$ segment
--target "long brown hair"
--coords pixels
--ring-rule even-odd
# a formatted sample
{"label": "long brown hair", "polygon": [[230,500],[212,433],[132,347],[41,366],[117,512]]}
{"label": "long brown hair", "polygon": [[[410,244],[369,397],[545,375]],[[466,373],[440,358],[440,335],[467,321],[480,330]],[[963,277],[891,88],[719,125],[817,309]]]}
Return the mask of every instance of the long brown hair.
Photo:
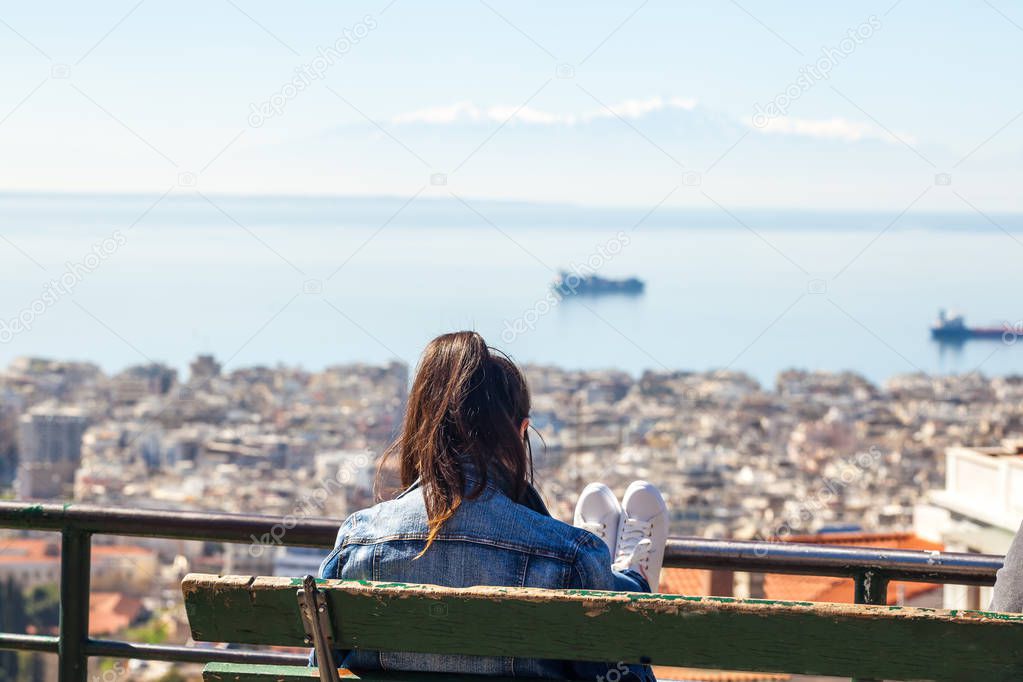
{"label": "long brown hair", "polygon": [[[521,501],[532,482],[533,472],[532,456],[528,438],[521,433],[521,425],[530,413],[530,395],[524,376],[506,355],[488,346],[477,332],[459,331],[438,336],[429,343],[423,353],[412,386],[401,433],[385,452],[381,465],[392,456],[398,456],[401,485],[407,487],[418,481],[425,499],[429,532],[422,554],[430,547],[444,523],[454,515],[464,499],[473,499],[479,496],[489,481],[497,481],[512,500]],[[466,491],[466,463],[470,463],[478,477],[474,489]]]}

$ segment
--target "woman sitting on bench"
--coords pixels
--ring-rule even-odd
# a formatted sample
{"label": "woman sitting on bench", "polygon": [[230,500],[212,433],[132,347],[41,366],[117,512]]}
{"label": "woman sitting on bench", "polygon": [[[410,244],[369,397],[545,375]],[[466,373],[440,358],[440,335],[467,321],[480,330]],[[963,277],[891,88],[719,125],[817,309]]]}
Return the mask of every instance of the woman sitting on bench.
{"label": "woman sitting on bench", "polygon": [[[552,518],[532,484],[533,466],[528,436],[530,396],[523,374],[505,355],[493,349],[476,332],[456,332],[437,337],[425,348],[411,391],[401,434],[384,455],[397,457],[404,492],[396,498],[352,514],[341,526],[334,549],[321,565],[321,577],[435,584],[448,587],[493,586],[650,592],[658,583],[667,532],[667,515],[663,499],[655,487],[639,480],[628,487],[621,504],[604,484],[589,484],[578,501],[574,527]],[[654,680],[648,666],[489,657],[353,650],[338,653],[337,664],[357,672],[382,669],[553,678]]]}

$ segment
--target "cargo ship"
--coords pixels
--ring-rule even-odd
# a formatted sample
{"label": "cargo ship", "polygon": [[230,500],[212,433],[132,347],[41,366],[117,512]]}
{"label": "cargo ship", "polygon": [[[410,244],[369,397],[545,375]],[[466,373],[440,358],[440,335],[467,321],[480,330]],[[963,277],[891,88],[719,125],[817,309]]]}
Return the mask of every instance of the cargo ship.
{"label": "cargo ship", "polygon": [[1002,339],[1007,334],[1016,334],[1015,330],[1007,326],[997,327],[970,327],[965,324],[964,316],[960,314],[949,315],[945,310],[940,310],[938,318],[931,328],[931,337],[938,341],[957,342],[962,342],[969,339]]}
{"label": "cargo ship", "polygon": [[551,289],[562,297],[573,296],[598,296],[612,294],[639,295],[645,291],[645,283],[640,279],[633,277],[622,279],[611,279],[593,275],[579,274],[561,271],[552,284]]}

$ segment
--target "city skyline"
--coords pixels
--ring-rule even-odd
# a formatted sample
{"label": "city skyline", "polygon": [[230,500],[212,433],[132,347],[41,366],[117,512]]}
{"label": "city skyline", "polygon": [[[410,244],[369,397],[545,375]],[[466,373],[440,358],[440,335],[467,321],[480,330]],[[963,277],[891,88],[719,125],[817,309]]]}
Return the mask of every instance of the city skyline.
{"label": "city skyline", "polygon": [[[311,641],[324,678],[375,669],[536,674],[614,681],[646,663],[658,679],[692,679],[705,667],[803,679],[1023,677],[1023,664],[1006,643],[1023,624],[1023,486],[1023,313],[1017,276],[1023,238],[1022,4],[999,0],[923,4],[922,0],[668,2],[323,0],[118,0],[89,4],[55,0],[0,6],[0,540],[0,682],[112,678],[164,682],[226,676],[307,678]],[[651,591],[642,632],[606,653],[608,625],[633,623],[636,599],[604,591]],[[507,633],[549,616],[550,624],[509,648]],[[875,660],[912,639],[929,646]],[[605,668],[559,659],[621,660]],[[677,647],[674,640],[721,643],[719,647]],[[564,624],[592,625],[565,641]],[[526,615],[501,624],[506,607]]]}

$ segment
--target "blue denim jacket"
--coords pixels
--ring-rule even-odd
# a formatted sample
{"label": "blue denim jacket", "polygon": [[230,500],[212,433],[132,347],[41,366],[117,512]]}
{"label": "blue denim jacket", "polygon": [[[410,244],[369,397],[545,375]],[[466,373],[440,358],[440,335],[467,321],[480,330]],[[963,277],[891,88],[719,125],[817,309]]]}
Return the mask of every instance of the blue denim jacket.
{"label": "blue denim jacket", "polygon": [[[530,488],[524,505],[512,501],[496,484],[488,483],[479,498],[464,500],[452,518],[445,523],[428,551],[416,560],[428,535],[426,508],[421,490],[416,484],[396,498],[354,513],[340,526],[335,547],[321,565],[321,578],[411,582],[455,587],[502,586],[564,589],[571,588],[650,591],[639,573],[613,573],[608,548],[597,536],[552,518],[534,489]],[[339,665],[354,670],[407,670],[511,676],[603,680],[612,669],[611,679],[654,680],[648,666],[629,666],[626,676],[620,663],[578,663],[549,660],[353,650],[339,653]],[[476,476],[466,474],[469,491],[478,487]]]}

